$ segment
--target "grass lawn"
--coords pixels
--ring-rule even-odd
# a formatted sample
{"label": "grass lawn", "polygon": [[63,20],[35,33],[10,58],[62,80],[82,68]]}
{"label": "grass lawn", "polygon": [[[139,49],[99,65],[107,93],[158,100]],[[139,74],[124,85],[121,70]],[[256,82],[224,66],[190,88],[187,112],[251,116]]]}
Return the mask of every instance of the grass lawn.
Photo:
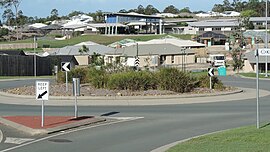
{"label": "grass lawn", "polygon": [[[249,77],[256,78],[256,73],[240,73],[238,74],[246,77]],[[259,74],[259,78],[265,78],[265,74]],[[270,73],[269,76],[268,78],[270,78]]]}
{"label": "grass lawn", "polygon": [[230,130],[210,135],[203,136],[198,138],[192,139],[186,142],[180,144],[168,150],[167,152],[266,152],[270,151],[270,127],[269,125],[257,130],[255,126],[244,127]]}
{"label": "grass lawn", "polygon": [[[119,41],[127,38],[132,39],[138,41],[148,41],[148,40],[161,38],[167,35],[131,35],[115,36],[95,35],[82,35],[84,36],[75,37],[71,39],[65,40],[55,40],[55,39],[51,37],[39,38],[37,42],[39,47],[43,47],[45,45],[49,45],[50,48],[60,48],[65,46],[78,44],[78,43],[87,41],[91,41],[99,44],[108,45],[117,41]],[[13,43],[33,43],[33,39],[26,39],[28,40],[23,40],[8,42],[1,42],[0,44]],[[182,39],[189,40],[191,39],[191,35],[171,35]]]}

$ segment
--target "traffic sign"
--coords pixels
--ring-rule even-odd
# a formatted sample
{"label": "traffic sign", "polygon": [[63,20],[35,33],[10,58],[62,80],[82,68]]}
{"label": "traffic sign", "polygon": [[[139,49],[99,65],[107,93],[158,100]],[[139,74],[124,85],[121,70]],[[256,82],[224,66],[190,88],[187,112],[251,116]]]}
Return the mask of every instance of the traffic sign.
{"label": "traffic sign", "polygon": [[270,49],[264,48],[262,49],[258,49],[258,55],[261,56],[270,56]]}
{"label": "traffic sign", "polygon": [[48,100],[49,94],[49,81],[36,81],[36,99],[39,100]]}
{"label": "traffic sign", "polygon": [[62,71],[70,71],[71,66],[70,68],[70,62],[61,62]]}
{"label": "traffic sign", "polygon": [[139,57],[137,57],[136,56],[134,65],[137,67],[139,66],[140,62]]}
{"label": "traffic sign", "polygon": [[212,68],[208,68],[208,76],[212,77],[213,75],[214,77],[214,69]]}

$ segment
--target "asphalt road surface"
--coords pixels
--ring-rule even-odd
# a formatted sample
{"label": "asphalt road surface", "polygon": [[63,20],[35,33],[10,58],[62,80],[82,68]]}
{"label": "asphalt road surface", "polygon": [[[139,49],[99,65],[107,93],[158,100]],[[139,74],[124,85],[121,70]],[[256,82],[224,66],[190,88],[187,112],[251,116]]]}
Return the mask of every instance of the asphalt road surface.
{"label": "asphalt road surface", "polygon": [[[161,146],[177,141],[199,135],[216,131],[249,125],[256,125],[256,96],[252,99],[211,103],[175,105],[151,106],[96,106],[80,107],[80,115],[103,115],[107,113],[111,113],[111,117],[119,118],[124,117],[142,117],[142,118],[124,122],[104,125],[93,127],[80,128],[76,131],[50,135],[52,137],[28,137],[27,135],[19,134],[15,131],[9,128],[0,125],[0,129],[4,132],[4,139],[0,145],[0,152],[7,151],[3,149],[12,148],[11,152],[60,152],[58,151],[72,152],[76,151],[83,152],[148,152]],[[0,104],[0,115],[39,115],[40,111],[40,106],[30,106],[10,105]],[[253,88],[256,86],[255,79],[244,79],[237,77],[221,77],[222,81],[226,84],[240,87]],[[261,123],[268,123],[270,119],[270,107],[269,96],[260,98],[261,114]],[[71,115],[70,112],[73,111],[73,107],[52,107],[46,107],[46,114],[51,115]],[[21,139],[29,139],[19,143],[5,143],[5,138],[10,139],[9,137]],[[270,90],[270,81],[266,81],[260,80],[260,88],[266,90]],[[226,98],[230,98],[229,94]],[[4,87],[1,82],[1,87]]]}

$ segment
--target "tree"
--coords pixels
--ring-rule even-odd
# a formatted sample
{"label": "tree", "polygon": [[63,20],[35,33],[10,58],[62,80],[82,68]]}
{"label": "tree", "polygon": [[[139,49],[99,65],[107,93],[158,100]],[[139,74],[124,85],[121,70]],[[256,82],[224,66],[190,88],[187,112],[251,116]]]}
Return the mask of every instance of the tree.
{"label": "tree", "polygon": [[163,10],[163,13],[167,13],[178,14],[179,12],[179,8],[178,10],[175,6],[171,5],[167,7]]}
{"label": "tree", "polygon": [[239,72],[239,70],[243,68],[244,64],[244,59],[243,61],[241,50],[242,48],[239,47],[232,50],[233,65],[233,70],[235,71],[236,69],[238,74]]}
{"label": "tree", "polygon": [[145,14],[145,8],[141,5],[140,4],[137,8],[137,9],[136,13],[143,14]]}
{"label": "tree", "polygon": [[152,15],[160,12],[159,11],[159,10],[155,8],[151,5],[148,5],[145,9],[145,14],[148,15]]}
{"label": "tree", "polygon": [[181,13],[191,13],[190,8],[188,7],[186,7],[182,9],[178,12]]}
{"label": "tree", "polygon": [[241,18],[241,22],[244,28],[245,27],[247,29],[252,29],[254,28],[253,24],[249,21],[250,17],[255,17],[259,15],[259,13],[253,10],[244,10],[246,11],[242,11],[240,16]]}
{"label": "tree", "polygon": [[85,14],[83,12],[79,11],[72,11],[72,12],[68,14],[69,19],[70,18],[74,16],[77,16],[81,14]]}
{"label": "tree", "polygon": [[59,16],[58,18],[59,13],[58,15],[58,10],[56,9],[52,9],[51,12],[50,20],[58,20]]}
{"label": "tree", "polygon": [[19,39],[18,32],[18,25],[17,21],[19,9],[20,3],[21,5],[22,0],[0,0],[0,5],[5,8],[7,9],[11,9],[13,6],[15,10],[15,18],[16,30],[16,34],[17,40]]}
{"label": "tree", "polygon": [[87,53],[89,50],[88,46],[87,48],[86,45],[82,45],[82,46],[79,50],[79,52],[82,56],[83,53]]}
{"label": "tree", "polygon": [[2,16],[3,20],[7,23],[6,24],[10,26],[13,25],[12,22],[12,21],[15,17],[15,16],[11,9],[7,9],[5,10],[4,11]]}
{"label": "tree", "polygon": [[127,13],[129,12],[125,9],[122,9],[118,12],[121,13]]}

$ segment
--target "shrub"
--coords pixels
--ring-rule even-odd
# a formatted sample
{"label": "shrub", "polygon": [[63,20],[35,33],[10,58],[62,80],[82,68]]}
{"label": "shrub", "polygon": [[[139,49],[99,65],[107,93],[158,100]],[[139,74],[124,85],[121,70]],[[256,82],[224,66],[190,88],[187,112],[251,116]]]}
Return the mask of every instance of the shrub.
{"label": "shrub", "polygon": [[69,73],[69,74],[68,78],[69,76],[69,81],[72,81],[72,78],[78,78],[80,79],[80,83],[88,83],[89,81],[88,72],[89,74],[89,68],[74,68],[76,69],[72,69]]}
{"label": "shrub", "polygon": [[[206,88],[209,88],[210,86],[210,80],[209,76],[205,75],[201,75],[197,77],[197,79],[199,83],[200,84],[196,87]],[[219,90],[224,88],[224,86],[222,82],[215,76],[211,78],[212,80],[212,89],[219,89]]]}
{"label": "shrub", "polygon": [[133,71],[129,71],[129,72],[116,73],[111,75],[108,82],[108,88],[112,89],[125,90],[130,90],[134,91],[139,90],[143,90],[156,89],[157,87],[157,82],[152,73],[147,71],[141,71],[137,72]]}
{"label": "shrub", "polygon": [[186,92],[190,92],[194,87],[194,82],[193,84],[192,79],[189,74],[186,73],[175,68],[162,68],[157,74],[158,81],[159,83],[159,87],[164,90],[168,90],[182,93]]}
{"label": "shrub", "polygon": [[97,69],[95,67],[91,67],[89,68],[88,77],[89,81],[94,87],[99,88],[105,88],[107,86],[108,80],[109,75],[103,68]]}

